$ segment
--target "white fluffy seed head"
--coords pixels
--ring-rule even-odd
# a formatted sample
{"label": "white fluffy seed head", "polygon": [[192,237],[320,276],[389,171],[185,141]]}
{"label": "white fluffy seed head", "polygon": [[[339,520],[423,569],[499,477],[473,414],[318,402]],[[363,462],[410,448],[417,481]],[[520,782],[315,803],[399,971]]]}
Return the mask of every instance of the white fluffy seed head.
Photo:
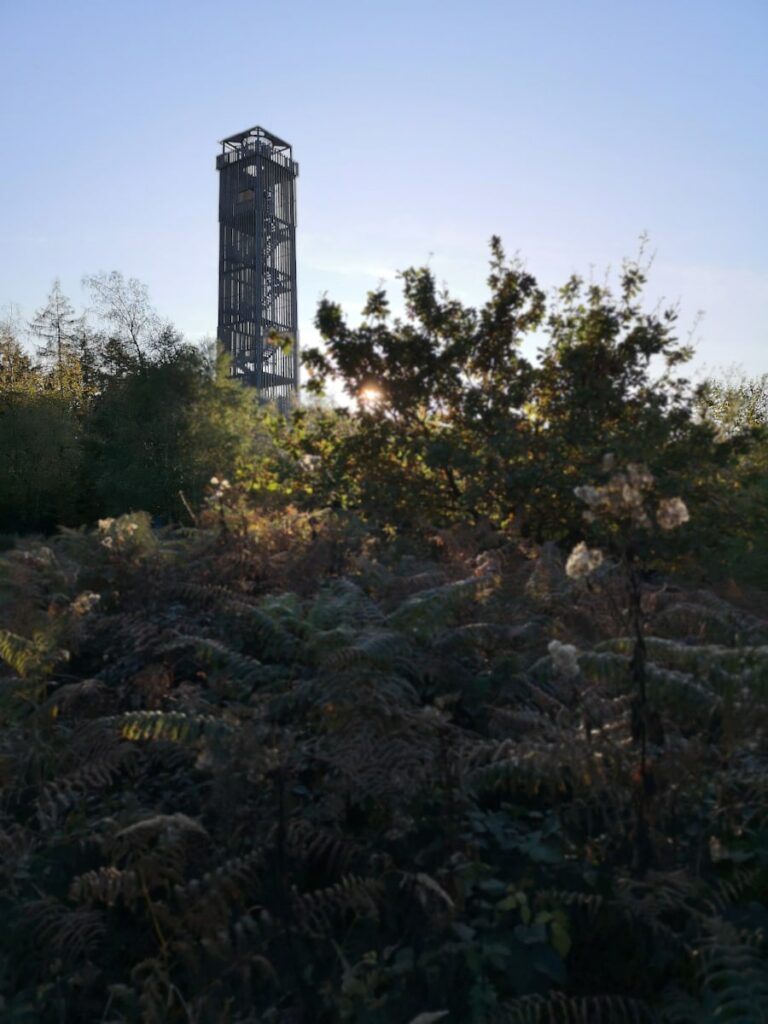
{"label": "white fluffy seed head", "polygon": [[589,549],[583,541],[575,546],[567,560],[565,568],[567,575],[573,579],[583,578],[589,575],[603,563],[603,552],[599,549]]}

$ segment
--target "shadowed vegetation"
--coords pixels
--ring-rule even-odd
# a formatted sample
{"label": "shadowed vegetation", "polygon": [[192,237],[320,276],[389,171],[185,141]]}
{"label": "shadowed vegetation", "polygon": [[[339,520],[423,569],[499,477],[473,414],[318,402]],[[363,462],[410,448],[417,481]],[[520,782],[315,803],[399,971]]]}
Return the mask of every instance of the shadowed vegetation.
{"label": "shadowed vegetation", "polygon": [[[317,313],[324,346],[305,355],[311,391],[340,383],[352,404],[339,409],[322,400],[284,415],[263,407],[147,312],[139,284],[100,277],[104,334],[76,349],[85,328],[56,294],[36,322],[45,349],[30,358],[6,328],[2,350],[2,519],[7,528],[70,526],[8,544],[0,560],[0,1011],[16,1024],[303,1024],[424,1024],[446,1022],[747,1022],[768,1020],[765,905],[768,876],[768,620],[764,598],[766,414],[764,380],[691,386],[680,374],[689,352],[674,339],[674,313],[646,314],[641,307],[642,267],[626,265],[617,294],[572,280],[551,300],[494,240],[488,304],[475,311],[440,293],[427,269],[404,273],[406,316],[392,318],[383,292],[373,292],[356,329],[326,300]],[[541,360],[526,360],[520,346],[528,335],[541,341]]]}

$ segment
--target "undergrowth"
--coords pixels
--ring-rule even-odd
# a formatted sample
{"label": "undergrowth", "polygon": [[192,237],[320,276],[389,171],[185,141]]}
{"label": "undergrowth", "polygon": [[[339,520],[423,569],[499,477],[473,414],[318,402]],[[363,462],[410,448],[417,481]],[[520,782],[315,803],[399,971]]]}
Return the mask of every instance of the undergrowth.
{"label": "undergrowth", "polygon": [[413,552],[351,521],[289,512],[243,522],[155,532],[140,514],[18,546],[0,555],[0,1002],[2,1020],[14,1024],[336,1022],[387,1024],[446,1022],[755,1022],[768,1020],[765,935],[768,814],[768,623],[707,592],[667,581],[643,582],[648,686],[657,716],[649,730],[643,799],[649,818],[649,849],[639,865],[635,827],[639,780],[631,729],[631,641],[621,632],[621,585],[607,565],[588,582],[568,579],[558,553],[483,530],[447,531]]}

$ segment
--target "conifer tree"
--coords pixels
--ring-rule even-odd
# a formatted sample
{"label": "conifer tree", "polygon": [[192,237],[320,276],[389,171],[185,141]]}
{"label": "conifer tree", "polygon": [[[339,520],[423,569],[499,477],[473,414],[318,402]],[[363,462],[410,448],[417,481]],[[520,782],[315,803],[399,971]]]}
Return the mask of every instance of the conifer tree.
{"label": "conifer tree", "polygon": [[29,325],[30,329],[42,342],[38,349],[40,359],[51,375],[55,388],[61,395],[70,390],[80,382],[79,361],[76,349],[77,340],[82,336],[84,328],[84,318],[76,316],[73,306],[62,290],[58,277],[54,281],[48,296],[46,306],[39,310]]}
{"label": "conifer tree", "polygon": [[6,316],[0,323],[0,398],[3,402],[13,395],[34,392],[38,383],[38,374],[28,354],[24,352],[18,337],[18,326],[11,316]]}

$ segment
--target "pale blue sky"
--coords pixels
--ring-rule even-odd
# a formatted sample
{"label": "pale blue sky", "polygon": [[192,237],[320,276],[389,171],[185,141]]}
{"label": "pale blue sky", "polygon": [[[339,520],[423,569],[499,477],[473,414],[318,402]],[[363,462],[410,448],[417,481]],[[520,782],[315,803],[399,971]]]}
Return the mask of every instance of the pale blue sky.
{"label": "pale blue sky", "polygon": [[768,0],[473,0],[218,2],[210,0],[0,0],[3,57],[0,72],[0,306],[17,302],[28,316],[41,304],[55,275],[78,302],[82,274],[115,268],[146,281],[157,307],[193,338],[215,333],[217,240],[217,140],[256,123],[292,142],[301,168],[299,187],[299,294],[303,344],[312,340],[314,305],[325,290],[356,316],[369,289],[407,265],[428,261],[458,296],[473,303],[483,300],[488,237],[497,232],[548,288],[560,283],[573,271],[602,273],[636,251],[638,236],[646,230],[657,253],[649,298],[681,301],[683,335],[703,308],[697,363],[712,368],[739,363],[749,372],[768,372]]}

